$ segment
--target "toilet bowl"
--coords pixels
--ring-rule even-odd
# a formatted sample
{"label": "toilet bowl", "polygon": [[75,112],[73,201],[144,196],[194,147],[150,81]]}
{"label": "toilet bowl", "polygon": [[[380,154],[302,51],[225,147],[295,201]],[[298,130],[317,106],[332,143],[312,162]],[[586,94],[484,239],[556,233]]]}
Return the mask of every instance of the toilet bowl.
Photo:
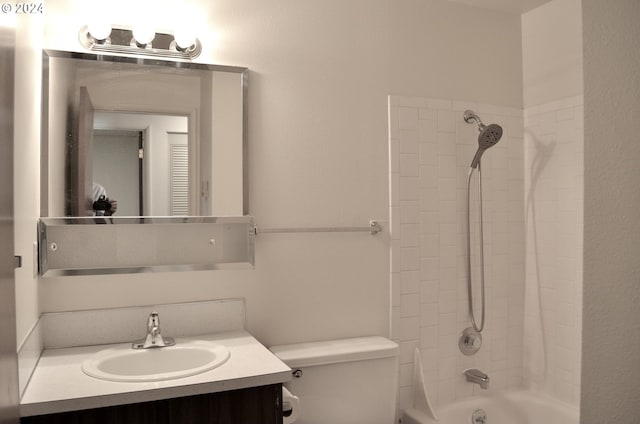
{"label": "toilet bowl", "polygon": [[383,337],[361,337],[355,338],[288,345],[273,346],[269,349],[293,370],[293,380],[285,384],[283,392],[283,411],[285,424],[391,424],[395,421],[396,405],[399,349],[397,344]]}

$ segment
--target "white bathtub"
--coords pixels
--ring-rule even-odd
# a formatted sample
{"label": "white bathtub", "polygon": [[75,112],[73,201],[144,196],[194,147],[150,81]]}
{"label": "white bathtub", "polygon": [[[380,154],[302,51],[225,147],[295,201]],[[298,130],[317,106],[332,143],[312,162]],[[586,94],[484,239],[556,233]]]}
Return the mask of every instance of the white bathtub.
{"label": "white bathtub", "polygon": [[436,412],[439,419],[437,422],[424,413],[411,409],[403,412],[402,424],[471,424],[471,415],[478,409],[483,409],[486,413],[487,419],[485,424],[578,424],[579,420],[578,408],[560,402],[549,397],[526,391],[494,394],[487,396],[472,397],[458,401],[440,408]]}

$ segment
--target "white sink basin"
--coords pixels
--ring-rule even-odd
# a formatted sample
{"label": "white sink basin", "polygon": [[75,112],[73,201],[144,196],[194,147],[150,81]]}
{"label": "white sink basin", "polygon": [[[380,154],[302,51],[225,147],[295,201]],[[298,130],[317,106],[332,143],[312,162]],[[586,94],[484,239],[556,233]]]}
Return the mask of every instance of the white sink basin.
{"label": "white sink basin", "polygon": [[176,345],[168,347],[143,349],[132,349],[130,344],[103,350],[82,362],[82,369],[85,374],[95,378],[112,381],[127,382],[142,382],[166,380],[192,376],[215,368],[226,362],[231,354],[225,346],[204,341],[177,340]]}

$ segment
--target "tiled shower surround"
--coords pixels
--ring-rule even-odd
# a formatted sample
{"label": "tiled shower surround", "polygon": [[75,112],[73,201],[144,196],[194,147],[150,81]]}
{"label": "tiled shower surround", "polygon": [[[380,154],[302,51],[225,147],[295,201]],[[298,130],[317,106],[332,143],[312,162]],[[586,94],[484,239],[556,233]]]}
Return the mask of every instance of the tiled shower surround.
{"label": "tiled shower surround", "polygon": [[525,109],[525,198],[526,240],[526,300],[525,304],[524,381],[527,387],[544,391],[563,401],[579,405],[582,317],[583,222],[584,150],[583,99],[579,96]]}
{"label": "tiled shower surround", "polygon": [[[480,388],[465,381],[462,372],[468,368],[479,368],[491,377],[490,391],[527,387],[543,390],[566,401],[575,401],[575,370],[579,371],[578,310],[579,299],[570,298],[569,286],[576,291],[579,274],[569,272],[570,266],[581,267],[577,258],[581,255],[581,198],[581,150],[568,159],[569,149],[581,144],[579,98],[554,103],[558,110],[548,105],[530,109],[526,115],[533,125],[525,129],[522,109],[437,99],[389,96],[392,337],[401,345],[400,384],[400,407],[409,406],[412,400],[413,350],[420,348],[428,393],[435,407],[480,392]],[[466,186],[469,167],[478,146],[476,126],[464,122],[462,116],[466,109],[473,109],[486,124],[497,123],[505,130],[500,142],[486,151],[482,158],[486,308],[486,319],[482,348],[477,355],[466,357],[458,349],[458,334],[469,325],[466,278]],[[472,226],[474,297],[479,299],[478,278],[478,230],[476,218]],[[533,133],[538,147],[558,143],[561,156],[544,159],[533,147]],[[472,178],[472,216],[477,216],[477,177]],[[538,232],[538,249],[534,249],[532,229]],[[561,161],[574,163],[570,171],[560,166]],[[529,211],[535,205],[535,215]],[[570,342],[564,338],[570,332]]]}

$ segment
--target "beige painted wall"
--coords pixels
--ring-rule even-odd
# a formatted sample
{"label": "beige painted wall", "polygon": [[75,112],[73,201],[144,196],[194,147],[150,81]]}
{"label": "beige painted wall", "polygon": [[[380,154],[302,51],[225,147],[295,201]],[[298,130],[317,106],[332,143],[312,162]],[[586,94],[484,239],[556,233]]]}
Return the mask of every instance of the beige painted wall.
{"label": "beige painted wall", "polygon": [[636,0],[618,0],[609,3],[598,0],[583,0],[585,105],[585,187],[583,357],[581,411],[581,422],[585,424],[607,423],[624,424],[637,423],[640,415],[640,369],[639,362],[640,342],[640,262],[637,257],[640,250],[640,221],[637,214],[640,209],[640,192],[638,184],[640,173],[640,120],[636,119],[640,106],[640,56],[638,52],[640,36],[640,3]]}
{"label": "beige painted wall", "polygon": [[39,167],[40,145],[40,104],[41,58],[42,28],[43,20],[38,16],[18,15],[16,55],[14,130],[14,204],[15,226],[15,254],[22,257],[23,267],[15,270],[16,292],[16,312],[17,340],[18,348],[39,316],[38,289],[34,269],[37,257],[34,253],[34,244],[36,240],[36,225],[40,210],[39,185],[40,172]]}
{"label": "beige painted wall", "polygon": [[[249,67],[249,158],[250,212],[262,227],[335,226],[365,226],[370,219],[378,219],[388,226],[388,202],[387,94],[394,93],[453,98],[518,107],[522,105],[520,19],[516,16],[484,11],[440,0],[364,0],[308,2],[293,1],[226,0],[214,2],[199,1],[200,13],[209,29],[199,34],[205,47],[202,61]],[[387,233],[373,237],[367,234],[298,234],[257,236],[255,271],[228,271],[40,279],[41,311],[54,311],[231,297],[247,298],[247,328],[263,342],[270,344],[371,334],[389,335],[389,242]],[[91,15],[90,7],[83,11],[84,3],[68,0],[47,4],[46,47],[78,51],[77,31]],[[172,22],[173,10],[160,3],[152,9],[166,13],[155,20],[162,26]],[[112,2],[110,11],[129,10]],[[130,14],[112,18],[125,24]]]}
{"label": "beige painted wall", "polygon": [[524,104],[525,108],[544,104],[555,100],[567,98],[582,94],[583,90],[582,61],[582,29],[581,0],[554,0],[542,6],[522,15],[523,74]]}

